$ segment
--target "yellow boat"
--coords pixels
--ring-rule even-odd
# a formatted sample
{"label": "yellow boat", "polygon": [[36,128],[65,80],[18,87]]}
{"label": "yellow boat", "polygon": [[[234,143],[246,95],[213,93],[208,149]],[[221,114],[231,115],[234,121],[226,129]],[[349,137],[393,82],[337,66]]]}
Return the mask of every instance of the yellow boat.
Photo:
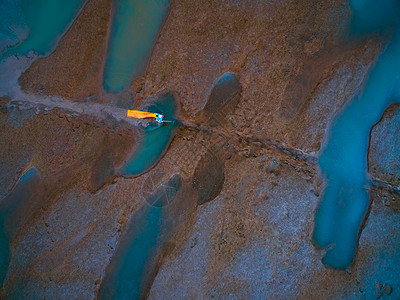
{"label": "yellow boat", "polygon": [[140,119],[149,118],[155,118],[158,123],[163,123],[163,121],[164,115],[156,113],[139,111],[137,110],[128,110],[127,113],[127,117],[132,117]]}

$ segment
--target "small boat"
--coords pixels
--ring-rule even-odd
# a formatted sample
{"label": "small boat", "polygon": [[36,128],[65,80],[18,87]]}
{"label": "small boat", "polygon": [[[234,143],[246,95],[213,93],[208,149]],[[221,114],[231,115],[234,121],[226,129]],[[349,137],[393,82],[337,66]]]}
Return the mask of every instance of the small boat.
{"label": "small boat", "polygon": [[132,117],[140,119],[150,118],[154,118],[159,124],[166,122],[168,123],[173,121],[168,121],[164,120],[164,115],[158,113],[146,112],[135,110],[128,110],[127,113],[127,117]]}

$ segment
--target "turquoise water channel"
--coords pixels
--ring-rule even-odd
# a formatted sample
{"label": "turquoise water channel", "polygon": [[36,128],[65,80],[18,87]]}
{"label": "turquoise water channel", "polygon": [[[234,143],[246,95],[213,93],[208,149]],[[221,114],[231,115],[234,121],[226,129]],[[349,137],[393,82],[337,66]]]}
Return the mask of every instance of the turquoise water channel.
{"label": "turquoise water channel", "polygon": [[0,37],[8,41],[10,47],[6,49],[2,56],[8,56],[16,54],[25,55],[32,50],[39,55],[45,55],[54,48],[59,39],[77,15],[86,0],[71,0],[65,1],[43,0],[2,0],[0,3]]}
{"label": "turquoise water channel", "polygon": [[135,148],[132,155],[127,160],[120,172],[123,176],[130,177],[135,177],[145,172],[155,165],[164,153],[172,139],[178,123],[175,119],[176,103],[172,94],[165,94],[147,108],[146,110],[152,112],[160,113],[164,114],[166,120],[174,121],[173,123],[159,124],[154,121],[140,132],[136,141],[135,142]]}
{"label": "turquoise water channel", "polygon": [[173,200],[181,187],[181,177],[178,175],[173,175],[169,180],[159,185],[145,200],[144,206],[133,215],[127,230],[121,238],[119,246],[110,263],[98,294],[99,299],[141,299],[146,289],[152,280],[157,264],[157,258],[165,241],[162,233],[168,232],[171,226],[164,213],[164,207]]}
{"label": "turquoise water channel", "polygon": [[388,0],[383,3],[371,0],[365,1],[358,0],[350,2],[354,15],[352,27],[352,36],[360,36],[372,31],[382,31],[389,30],[392,35],[391,41],[386,49],[380,56],[367,81],[363,92],[351,102],[334,122],[332,126],[328,143],[319,159],[320,167],[328,182],[324,195],[316,214],[313,238],[316,245],[327,250],[326,255],[323,259],[323,264],[336,269],[345,269],[351,265],[354,259],[358,242],[358,235],[369,205],[369,182],[367,176],[367,153],[370,129],[381,117],[384,111],[400,93],[400,32],[397,18],[400,14],[400,2],[395,0]]}
{"label": "turquoise water channel", "polygon": [[104,77],[104,88],[110,92],[121,92],[135,78],[139,76],[144,72],[159,31],[168,11],[169,0],[115,0],[115,10],[110,38]]}
{"label": "turquoise water channel", "polygon": [[162,208],[156,207],[146,207],[144,212],[139,211],[137,219],[134,217],[132,222],[129,227],[124,239],[120,243],[111,263],[108,270],[99,292],[99,299],[140,299],[144,284],[143,279],[146,265],[151,257],[154,256],[158,243],[157,243],[161,228]]}

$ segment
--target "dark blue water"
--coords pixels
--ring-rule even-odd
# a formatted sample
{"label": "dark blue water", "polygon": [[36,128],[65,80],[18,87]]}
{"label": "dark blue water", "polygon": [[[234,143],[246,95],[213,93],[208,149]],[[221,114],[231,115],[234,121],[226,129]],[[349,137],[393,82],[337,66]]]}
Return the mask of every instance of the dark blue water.
{"label": "dark blue water", "polygon": [[350,1],[354,14],[351,31],[353,36],[361,36],[372,31],[393,35],[387,48],[380,56],[376,65],[371,72],[367,81],[364,91],[349,104],[341,115],[335,120],[331,129],[329,141],[318,160],[323,174],[327,177],[328,184],[316,214],[313,238],[317,246],[327,250],[326,255],[323,259],[323,264],[336,269],[345,269],[351,265],[355,256],[360,228],[369,204],[369,183],[367,177],[367,153],[370,129],[380,118],[385,110],[400,90],[400,32],[398,24],[398,16],[400,16],[400,5],[399,1],[390,0],[379,2],[370,0],[366,1]]}
{"label": "dark blue water", "polygon": [[10,258],[10,243],[16,233],[23,225],[30,214],[34,211],[36,199],[34,193],[40,179],[40,174],[36,168],[31,168],[23,174],[13,189],[0,203],[0,286],[3,281],[7,272]]}
{"label": "dark blue water", "polygon": [[127,232],[121,237],[121,241],[111,261],[99,291],[98,295],[100,299],[140,299],[153,276],[154,270],[157,266],[156,259],[163,244],[162,232],[166,232],[170,226],[164,218],[164,207],[174,199],[181,186],[181,177],[178,175],[173,175],[170,179],[159,186],[146,199],[143,207],[135,213],[128,225]]}
{"label": "dark blue water", "polygon": [[13,0],[2,0],[0,3],[0,53],[2,53],[6,48],[14,45],[18,43],[22,39],[26,38],[28,29],[22,20],[20,12],[21,12],[21,9],[19,1]]}
{"label": "dark blue water", "polygon": [[107,275],[99,292],[99,299],[140,299],[143,288],[142,280],[144,273],[146,264],[151,256],[153,256],[157,246],[157,239],[160,233],[161,218],[162,214],[162,208],[158,207],[146,207],[146,212],[140,212],[141,215],[131,223],[126,236],[121,242],[117,251],[107,271]]}
{"label": "dark blue water", "polygon": [[369,0],[351,0],[349,3],[353,13],[353,17],[351,23],[350,35],[354,37],[367,35],[373,32],[381,34],[398,26],[399,13],[400,9],[400,0],[383,0],[379,1]]}
{"label": "dark blue water", "polygon": [[133,176],[137,176],[145,172],[155,165],[164,153],[172,139],[176,128],[178,124],[175,120],[176,104],[174,97],[170,94],[165,94],[159,98],[156,102],[149,106],[146,110],[152,112],[160,113],[164,114],[166,120],[174,121],[174,123],[170,123],[159,125],[158,123],[154,122],[147,127],[143,129],[135,142],[135,149],[132,155],[127,159],[125,164],[121,169],[121,174],[128,177]]}
{"label": "dark blue water", "polygon": [[[45,55],[54,48],[58,40],[74,19],[85,2],[85,0],[72,0],[64,1],[42,0],[15,0],[11,1],[7,0],[2,0],[0,6],[0,19],[6,20],[0,28],[1,32],[0,35],[10,40],[11,45],[16,44],[7,50],[2,56],[7,56],[15,54],[25,55],[32,50],[39,55]],[[24,29],[28,32],[18,34],[18,33]]]}
{"label": "dark blue water", "polygon": [[119,92],[125,89],[133,79],[143,74],[150,56],[152,48],[156,40],[159,31],[168,11],[169,0],[115,0],[115,12],[110,39],[104,76],[104,87],[107,91],[114,92]]}

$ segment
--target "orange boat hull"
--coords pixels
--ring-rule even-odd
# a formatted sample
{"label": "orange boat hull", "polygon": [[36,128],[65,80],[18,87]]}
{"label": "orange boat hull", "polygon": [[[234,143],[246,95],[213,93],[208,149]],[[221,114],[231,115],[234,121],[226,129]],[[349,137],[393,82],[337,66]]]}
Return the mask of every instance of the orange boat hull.
{"label": "orange boat hull", "polygon": [[128,110],[127,113],[127,117],[132,117],[141,119],[148,118],[155,118],[157,117],[157,113],[146,112],[134,110]]}

